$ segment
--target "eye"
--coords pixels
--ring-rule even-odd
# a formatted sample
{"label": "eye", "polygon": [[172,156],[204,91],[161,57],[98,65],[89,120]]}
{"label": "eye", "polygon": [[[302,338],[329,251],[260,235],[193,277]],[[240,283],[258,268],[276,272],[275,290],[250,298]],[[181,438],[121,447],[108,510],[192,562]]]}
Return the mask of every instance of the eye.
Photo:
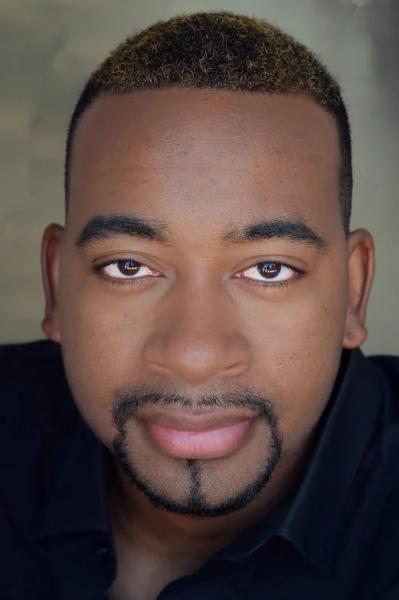
{"label": "eye", "polygon": [[266,261],[258,263],[255,265],[238,273],[238,278],[247,279],[259,282],[260,284],[271,285],[278,284],[283,285],[290,280],[300,275],[301,271],[282,263],[270,261]]}
{"label": "eye", "polygon": [[132,259],[121,259],[101,265],[96,267],[96,270],[111,280],[124,280],[141,279],[148,276],[152,277],[160,275],[159,273],[140,263]]}

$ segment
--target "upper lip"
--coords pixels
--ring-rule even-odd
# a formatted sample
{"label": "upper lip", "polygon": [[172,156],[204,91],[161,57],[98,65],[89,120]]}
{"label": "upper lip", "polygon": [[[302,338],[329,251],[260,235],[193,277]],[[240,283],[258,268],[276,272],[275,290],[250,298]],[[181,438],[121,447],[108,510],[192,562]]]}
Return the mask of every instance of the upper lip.
{"label": "upper lip", "polygon": [[254,417],[254,413],[228,409],[194,411],[188,411],[183,409],[179,412],[170,409],[153,409],[141,410],[137,417],[146,422],[170,429],[185,431],[199,431],[222,428],[230,426]]}

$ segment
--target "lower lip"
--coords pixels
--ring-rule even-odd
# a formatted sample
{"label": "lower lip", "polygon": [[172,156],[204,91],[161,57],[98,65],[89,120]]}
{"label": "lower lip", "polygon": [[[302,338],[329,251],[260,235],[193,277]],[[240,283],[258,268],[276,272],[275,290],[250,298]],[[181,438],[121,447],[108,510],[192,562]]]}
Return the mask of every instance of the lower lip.
{"label": "lower lip", "polygon": [[178,430],[165,427],[152,423],[147,423],[147,428],[150,435],[153,439],[164,452],[169,455],[177,458],[192,459],[205,459],[225,457],[239,448],[250,426],[252,420],[247,419],[222,428],[195,431],[190,431]]}

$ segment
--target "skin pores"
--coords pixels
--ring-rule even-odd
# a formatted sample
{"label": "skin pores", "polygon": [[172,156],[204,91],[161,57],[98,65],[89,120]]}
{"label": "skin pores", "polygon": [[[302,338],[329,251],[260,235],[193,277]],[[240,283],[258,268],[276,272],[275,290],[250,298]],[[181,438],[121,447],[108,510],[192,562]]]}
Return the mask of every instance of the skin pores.
{"label": "skin pores", "polygon": [[[363,269],[350,268],[351,249],[344,233],[339,202],[339,145],[334,119],[308,98],[209,90],[168,89],[98,99],[82,117],[73,146],[69,207],[65,230],[48,229],[48,277],[54,298],[47,326],[48,336],[61,343],[69,383],[77,405],[93,432],[112,450],[118,431],[112,416],[120,390],[140,388],[182,396],[195,408],[203,399],[247,392],[269,401],[276,417],[282,450],[271,477],[244,509],[262,505],[300,461],[331,392],[343,347],[353,347],[362,342],[363,328],[353,320],[351,285],[365,291]],[[239,494],[259,477],[272,452],[271,430],[267,422],[258,417],[233,451],[221,458],[197,459],[197,490],[204,506],[216,508]],[[134,417],[126,424],[125,450],[138,476],[167,502],[187,508],[195,478],[189,457],[171,456],[155,443],[142,421]],[[161,226],[166,241],[113,233],[80,246],[75,242],[90,218],[129,214]],[[232,243],[225,239],[226,233],[263,220],[302,222],[324,242],[322,246],[303,240],[279,236]],[[284,266],[283,281],[261,280],[255,266],[263,263]],[[142,265],[136,280],[115,281],[122,260]],[[349,274],[361,272],[355,281]]]}

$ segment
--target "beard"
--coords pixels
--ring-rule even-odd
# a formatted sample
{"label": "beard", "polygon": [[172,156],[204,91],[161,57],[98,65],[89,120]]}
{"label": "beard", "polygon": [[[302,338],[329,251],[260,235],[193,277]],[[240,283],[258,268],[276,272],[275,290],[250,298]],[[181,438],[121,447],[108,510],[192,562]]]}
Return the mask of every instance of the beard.
{"label": "beard", "polygon": [[[194,402],[182,396],[137,388],[127,388],[117,393],[112,415],[117,432],[112,444],[113,455],[128,480],[144,494],[154,507],[177,514],[195,517],[218,517],[240,510],[255,499],[268,482],[282,455],[282,441],[273,405],[269,399],[247,391],[219,396],[209,396]],[[230,409],[234,407],[252,413],[256,427],[248,443],[235,455],[219,459],[179,459],[154,453],[138,425],[140,409],[156,404],[183,410],[205,408]]]}

